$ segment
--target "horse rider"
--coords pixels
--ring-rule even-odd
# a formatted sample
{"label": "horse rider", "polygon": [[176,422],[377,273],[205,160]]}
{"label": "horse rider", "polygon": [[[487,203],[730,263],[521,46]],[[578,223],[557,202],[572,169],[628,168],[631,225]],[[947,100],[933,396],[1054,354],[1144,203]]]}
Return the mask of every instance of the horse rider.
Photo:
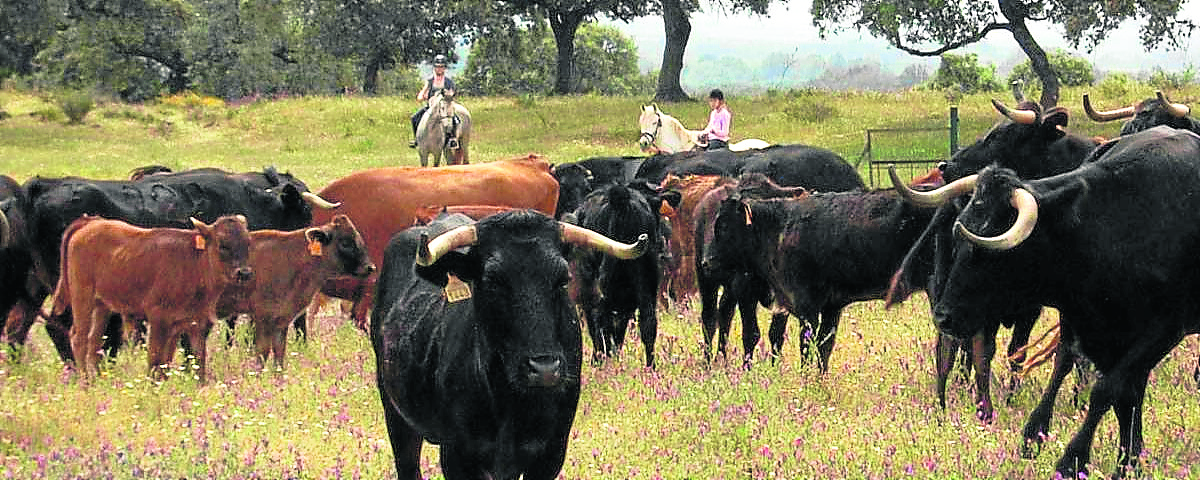
{"label": "horse rider", "polygon": [[443,92],[448,95],[453,95],[454,91],[454,83],[452,79],[446,75],[447,65],[447,57],[441,53],[433,57],[434,75],[427,79],[422,89],[415,98],[422,103],[420,108],[412,117],[413,140],[410,142],[409,147],[414,149],[417,145],[417,140],[416,136],[418,126],[422,117],[428,109],[427,100],[435,94]]}
{"label": "horse rider", "polygon": [[707,138],[706,150],[714,150],[722,148],[728,148],[732,118],[732,114],[725,101],[723,93],[720,89],[712,89],[708,98],[708,103],[711,109],[707,126],[699,132],[698,137],[702,139]]}

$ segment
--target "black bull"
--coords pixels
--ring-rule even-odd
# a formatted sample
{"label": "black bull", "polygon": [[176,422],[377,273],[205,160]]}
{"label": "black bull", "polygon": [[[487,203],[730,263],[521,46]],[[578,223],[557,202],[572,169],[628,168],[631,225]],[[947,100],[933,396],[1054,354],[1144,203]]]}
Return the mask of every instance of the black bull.
{"label": "black bull", "polygon": [[[1013,110],[993,100],[993,105],[1005,117],[978,141],[955,154],[951,160],[940,166],[946,181],[953,181],[974,173],[995,162],[1012,169],[1022,178],[1042,178],[1071,170],[1082,164],[1097,144],[1093,139],[1067,133],[1069,114],[1065,109],[1055,108],[1044,111],[1034,102],[1023,102]],[[959,205],[948,204],[939,208],[926,230],[912,247],[894,278],[887,299],[888,305],[903,301],[914,289],[925,287],[931,298],[936,298],[944,285],[949,246],[952,240],[951,223]],[[976,372],[976,407],[979,418],[989,420],[995,415],[990,395],[991,360],[995,350],[995,331],[1001,324],[1013,328],[1013,335],[1007,349],[1011,357],[1026,343],[1041,309],[1041,304],[1028,304],[1023,309],[994,319],[995,328],[982,333],[963,346],[974,357]],[[1057,392],[1074,362],[1073,352],[1068,348],[1059,348],[1051,383],[1038,406],[1030,415],[1025,427],[1026,441],[1040,443],[1040,432],[1047,431]],[[944,407],[946,386],[960,342],[952,337],[939,333],[937,351],[937,392],[940,404]],[[903,186],[898,179],[892,178],[896,186]]]}
{"label": "black bull", "polygon": [[1200,333],[1200,257],[1195,250],[1200,243],[1200,137],[1189,131],[1160,127],[1125,137],[1097,149],[1089,162],[1070,172],[1042,179],[1023,181],[1011,170],[994,167],[945,187],[946,196],[973,191],[973,201],[956,217],[956,238],[944,288],[933,302],[934,320],[940,330],[959,337],[968,337],[986,328],[993,315],[1034,303],[1059,308],[1064,339],[1071,338],[1102,374],[1092,391],[1086,418],[1057,463],[1055,470],[1068,476],[1086,470],[1096,426],[1110,407],[1118,417],[1120,441],[1119,461],[1123,468],[1136,466],[1143,447],[1141,424],[1145,391],[1151,369],[1189,333]]}
{"label": "black bull", "polygon": [[[190,228],[189,216],[210,224],[222,215],[240,214],[246,217],[250,229],[294,230],[308,226],[312,216],[312,206],[334,207],[309,192],[305,184],[292,176],[269,167],[260,172],[235,173],[209,168],[181,172],[149,175],[137,180],[94,180],[75,177],[55,178],[32,177],[22,188],[25,204],[20,214],[24,223],[31,266],[23,276],[34,279],[28,282],[33,305],[39,305],[55,286],[59,272],[60,238],[69,224],[84,214],[122,220],[137,226]],[[46,328],[61,357],[66,361],[73,359],[67,337],[72,322],[69,313],[47,319]],[[106,348],[112,353],[119,345],[121,336],[118,329],[109,332]],[[24,331],[33,322],[36,309],[30,309],[22,319]],[[119,328],[120,322],[110,322],[110,327]],[[5,289],[18,287],[4,284]]]}
{"label": "black bull", "polygon": [[[934,210],[910,205],[892,191],[818,193],[792,198],[750,199],[734,193],[721,202],[714,224],[713,257],[709,261],[738,267],[768,281],[779,303],[805,324],[806,339],[800,346],[805,353],[811,343],[817,346],[820,371],[827,371],[842,309],[851,302],[883,298],[892,275],[914,241],[925,228]],[[784,337],[783,325],[778,323],[783,317],[775,316],[769,332],[773,351],[778,352]]]}
{"label": "black bull", "polygon": [[600,250],[622,258],[633,258],[644,253],[648,238],[643,234],[636,245],[625,245],[584,229],[561,223],[532,211],[512,211],[491,216],[473,224],[465,215],[443,216],[427,227],[414,227],[393,236],[384,255],[370,330],[377,366],[377,380],[399,478],[416,479],[422,439],[441,445],[440,460],[445,478],[524,478],[534,480],[555,478],[561,469],[579,397],[583,350],[579,319],[567,294],[568,266],[563,252],[568,244]]}

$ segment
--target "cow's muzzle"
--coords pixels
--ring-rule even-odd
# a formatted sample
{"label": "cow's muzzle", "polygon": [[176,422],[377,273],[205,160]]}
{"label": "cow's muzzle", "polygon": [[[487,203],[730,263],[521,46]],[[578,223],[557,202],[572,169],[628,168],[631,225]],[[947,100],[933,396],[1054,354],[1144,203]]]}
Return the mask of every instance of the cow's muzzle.
{"label": "cow's muzzle", "polygon": [[526,378],[528,387],[552,388],[559,386],[563,380],[562,368],[563,362],[560,357],[553,355],[543,355],[529,358],[527,362]]}
{"label": "cow's muzzle", "polygon": [[235,270],[234,279],[237,284],[243,285],[249,283],[253,278],[253,270],[249,267],[242,267]]}
{"label": "cow's muzzle", "polygon": [[936,328],[943,333],[962,340],[968,340],[981,330],[981,326],[968,321],[960,314],[958,314],[942,306],[935,306],[933,310],[933,320]]}

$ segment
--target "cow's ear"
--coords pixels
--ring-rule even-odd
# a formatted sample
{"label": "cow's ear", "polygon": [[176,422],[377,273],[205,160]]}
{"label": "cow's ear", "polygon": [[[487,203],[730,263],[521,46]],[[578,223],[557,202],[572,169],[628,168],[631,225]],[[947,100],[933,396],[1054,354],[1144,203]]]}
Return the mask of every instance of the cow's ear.
{"label": "cow's ear", "polygon": [[305,230],[305,237],[310,242],[318,242],[324,244],[330,243],[331,239],[329,232],[322,228],[313,227]]}
{"label": "cow's ear", "polygon": [[293,184],[285,184],[280,190],[280,200],[285,205],[302,205],[304,202],[300,191]]}
{"label": "cow's ear", "polygon": [[1052,138],[1060,138],[1066,135],[1066,128],[1069,123],[1069,113],[1064,109],[1056,107],[1048,111],[1043,117],[1041,125],[1042,131]]}
{"label": "cow's ear", "polygon": [[678,208],[681,203],[682,197],[680,192],[672,190],[669,190],[660,194],[661,199],[669,204],[673,208]]}

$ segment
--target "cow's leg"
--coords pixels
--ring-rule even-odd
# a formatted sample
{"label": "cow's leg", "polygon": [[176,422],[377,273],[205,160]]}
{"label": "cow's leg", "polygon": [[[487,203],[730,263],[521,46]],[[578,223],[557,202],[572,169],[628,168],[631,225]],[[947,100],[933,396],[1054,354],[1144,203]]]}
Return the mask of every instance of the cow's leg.
{"label": "cow's leg", "polygon": [[645,350],[645,364],[647,368],[655,368],[654,350],[656,342],[657,330],[657,316],[655,299],[652,292],[644,296],[641,307],[638,312],[638,324],[640,337]]}
{"label": "cow's leg", "polygon": [[194,323],[189,323],[188,334],[190,346],[192,351],[191,355],[196,363],[196,374],[200,383],[206,383],[206,368],[207,350],[206,345],[207,337],[217,319],[214,315],[209,318],[201,319]]}
{"label": "cow's leg", "polygon": [[[79,322],[72,322],[72,327],[69,332],[70,336],[69,350],[72,354],[67,356],[70,360],[65,360],[68,365],[73,365],[78,372],[85,376],[90,373],[87,362],[89,357],[86,352],[89,348],[90,321],[92,314],[87,305],[80,305],[79,309],[69,309],[69,315],[80,315]],[[49,330],[50,321],[47,321],[47,329]]]}
{"label": "cow's leg", "polygon": [[994,323],[972,338],[972,362],[975,368],[976,404],[976,418],[989,423],[993,420],[995,415],[990,393],[991,375],[991,365],[996,349],[995,337],[999,328],[999,323]]}
{"label": "cow's leg", "polygon": [[771,306],[771,321],[768,333],[768,337],[771,344],[771,353],[774,359],[778,359],[782,353],[783,344],[786,338],[786,327],[790,313],[776,302]]}
{"label": "cow's leg", "polygon": [[706,361],[711,361],[712,357],[713,337],[717,330],[718,300],[718,294],[719,286],[714,283],[705,275],[698,275],[697,280],[699,295],[701,302],[701,323],[702,327],[704,356]]}
{"label": "cow's leg", "polygon": [[[297,340],[303,342],[307,342],[307,319],[306,312],[302,312],[291,322],[295,329]],[[286,327],[283,332],[286,336]]]}
{"label": "cow's leg", "polygon": [[8,344],[17,352],[27,343],[29,332],[36,320],[39,309],[26,300],[17,300],[8,312],[7,317],[7,323],[4,328],[4,334],[6,335]]}
{"label": "cow's leg", "polygon": [[1022,458],[1035,458],[1039,452],[1045,436],[1049,431],[1049,425],[1057,395],[1065,378],[1070,372],[1075,363],[1075,355],[1069,344],[1065,330],[1056,349],[1052,376],[1036,407],[1030,414],[1023,428],[1023,435]]}
{"label": "cow's leg", "polygon": [[735,283],[728,284],[720,296],[717,311],[718,317],[716,318],[717,346],[717,354],[722,357],[727,357],[727,353],[728,337],[731,330],[732,318],[743,294],[740,287]]}
{"label": "cow's leg", "polygon": [[102,348],[108,361],[115,361],[116,356],[125,343],[123,334],[124,330],[123,325],[124,321],[121,315],[117,314],[110,314],[104,323],[105,327],[102,337]]}
{"label": "cow's leg", "polygon": [[149,374],[152,378],[159,380],[165,379],[169,370],[178,336],[165,318],[153,316],[147,316],[147,322],[149,326],[147,346],[148,352]]}
{"label": "cow's leg", "polygon": [[279,370],[283,370],[286,357],[287,336],[288,325],[293,322],[286,317],[275,319],[275,335],[272,352],[276,365]]}
{"label": "cow's leg", "polygon": [[1066,476],[1074,476],[1076,472],[1086,472],[1086,466],[1090,461],[1090,450],[1098,424],[1109,408],[1117,408],[1121,445],[1126,450],[1120,454],[1121,465],[1133,466],[1142,449],[1141,411],[1145,388],[1150,370],[1183,338],[1176,332],[1164,331],[1160,329],[1142,330],[1142,338],[1130,346],[1117,364],[1102,373],[1092,390],[1084,423],[1067,445],[1062,456],[1056,465],[1056,471]]}
{"label": "cow's leg", "polygon": [[[87,329],[87,337],[85,343],[85,349],[83,354],[85,358],[84,362],[86,371],[90,373],[99,373],[99,368],[104,334],[108,330],[107,325],[113,313],[101,303],[97,302],[92,307],[90,314],[90,323]],[[80,352],[76,352],[77,358]]]}
{"label": "cow's leg", "polygon": [[[381,387],[380,392],[387,430],[392,449],[398,479],[405,480],[415,480],[420,478],[419,460],[422,444],[422,438],[407,424],[399,413],[395,411],[394,403],[386,389]],[[384,378],[377,378],[378,385],[386,385]]]}
{"label": "cow's leg", "polygon": [[239,314],[231,314],[224,319],[227,328],[225,333],[226,345],[230,350],[233,346],[235,335],[235,331],[238,315]]}
{"label": "cow's leg", "polygon": [[946,393],[948,380],[953,367],[962,342],[955,338],[942,332],[938,332],[936,341],[935,352],[935,365],[937,378],[936,381],[937,394],[940,406],[944,410],[946,407]]}
{"label": "cow's leg", "polygon": [[[453,480],[486,479],[491,477],[483,470],[484,461],[466,449],[450,444],[443,444],[439,452],[441,470],[446,480]],[[499,478],[495,480],[509,480],[507,479]]]}
{"label": "cow's leg", "polygon": [[828,371],[829,361],[835,344],[837,331],[843,306],[830,306],[823,310],[821,314],[821,321],[818,330],[817,342],[820,362],[820,371],[823,373]]}
{"label": "cow's leg", "polygon": [[742,328],[743,360],[743,367],[749,367],[753,359],[755,349],[761,338],[761,334],[757,320],[757,311],[758,301],[749,295],[744,294],[739,296],[739,312]]}

